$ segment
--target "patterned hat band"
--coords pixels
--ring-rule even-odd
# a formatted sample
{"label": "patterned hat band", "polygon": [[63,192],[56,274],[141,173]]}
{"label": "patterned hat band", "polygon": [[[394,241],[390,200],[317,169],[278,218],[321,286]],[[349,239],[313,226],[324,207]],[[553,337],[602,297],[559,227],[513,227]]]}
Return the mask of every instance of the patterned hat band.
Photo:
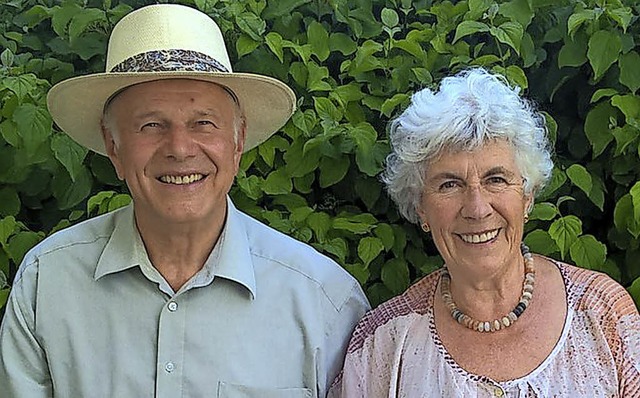
{"label": "patterned hat band", "polygon": [[192,50],[171,49],[167,50],[158,50],[141,53],[126,59],[112,68],[110,72],[120,73],[129,72],[152,72],[175,71],[212,72],[230,72],[226,67],[215,59],[205,54]]}

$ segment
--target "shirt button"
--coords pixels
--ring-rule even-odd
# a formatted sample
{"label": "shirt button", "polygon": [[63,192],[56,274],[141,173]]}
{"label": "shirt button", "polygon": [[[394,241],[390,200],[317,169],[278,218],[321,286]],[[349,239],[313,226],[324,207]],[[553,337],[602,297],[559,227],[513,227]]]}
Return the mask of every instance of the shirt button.
{"label": "shirt button", "polygon": [[175,302],[170,302],[168,305],[168,310],[171,312],[175,312],[177,309],[178,308],[178,304]]}
{"label": "shirt button", "polygon": [[503,390],[500,388],[496,388],[494,391],[494,395],[497,397],[502,397],[504,394]]}
{"label": "shirt button", "polygon": [[171,362],[167,362],[165,365],[165,370],[167,373],[171,373],[175,368],[175,365]]}

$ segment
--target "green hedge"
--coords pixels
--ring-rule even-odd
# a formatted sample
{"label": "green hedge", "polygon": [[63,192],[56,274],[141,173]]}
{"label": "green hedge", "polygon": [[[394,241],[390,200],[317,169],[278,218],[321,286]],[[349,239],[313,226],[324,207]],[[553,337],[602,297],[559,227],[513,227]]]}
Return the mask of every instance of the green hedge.
{"label": "green hedge", "polygon": [[[397,0],[184,0],[215,18],[221,26],[237,71],[250,71],[274,76],[288,83],[299,96],[298,110],[281,132],[245,155],[231,195],[240,208],[277,229],[309,243],[337,260],[361,282],[374,305],[404,290],[413,281],[442,265],[430,238],[399,217],[377,178],[389,148],[386,132],[387,121],[406,106],[411,93],[469,65],[479,65],[504,74],[545,112],[556,150],[553,180],[536,205],[524,237],[532,250],[588,268],[603,271],[622,283],[640,304],[640,43],[640,7],[636,1],[606,0],[417,1]],[[106,158],[87,152],[54,127],[45,106],[45,95],[51,84],[70,76],[102,71],[108,32],[124,14],[152,1],[128,0],[4,0],[0,7],[0,102],[0,308],[4,305],[18,264],[27,250],[53,231],[128,203],[130,199]]]}

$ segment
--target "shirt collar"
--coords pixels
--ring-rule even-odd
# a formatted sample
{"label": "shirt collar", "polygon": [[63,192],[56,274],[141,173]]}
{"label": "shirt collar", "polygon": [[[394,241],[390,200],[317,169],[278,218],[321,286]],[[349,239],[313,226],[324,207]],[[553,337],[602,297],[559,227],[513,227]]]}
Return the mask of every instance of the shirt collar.
{"label": "shirt collar", "polygon": [[[241,212],[236,209],[229,197],[227,197],[227,215],[225,224],[219,240],[200,273],[213,273],[214,277],[221,277],[238,283],[246,288],[250,293],[252,298],[256,298],[256,286],[254,268],[247,233]],[[115,214],[115,228],[99,259],[94,276],[95,281],[106,275],[126,270],[138,266],[148,275],[143,268],[152,266],[151,265],[134,220],[133,204],[130,204]]]}

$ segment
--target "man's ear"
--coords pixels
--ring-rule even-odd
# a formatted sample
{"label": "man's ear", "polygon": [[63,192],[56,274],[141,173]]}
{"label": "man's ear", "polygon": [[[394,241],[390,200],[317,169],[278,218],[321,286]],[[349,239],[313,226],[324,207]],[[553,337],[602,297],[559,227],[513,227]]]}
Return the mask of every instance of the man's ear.
{"label": "man's ear", "polygon": [[236,149],[234,155],[234,161],[238,169],[239,167],[240,160],[244,150],[245,141],[246,135],[246,126],[245,122],[244,117],[239,127],[237,132],[236,143]]}
{"label": "man's ear", "polygon": [[118,154],[118,148],[113,135],[111,131],[107,128],[105,126],[103,121],[101,121],[101,128],[102,136],[106,151],[106,153],[114,167],[117,175],[120,180],[124,180],[121,164]]}

